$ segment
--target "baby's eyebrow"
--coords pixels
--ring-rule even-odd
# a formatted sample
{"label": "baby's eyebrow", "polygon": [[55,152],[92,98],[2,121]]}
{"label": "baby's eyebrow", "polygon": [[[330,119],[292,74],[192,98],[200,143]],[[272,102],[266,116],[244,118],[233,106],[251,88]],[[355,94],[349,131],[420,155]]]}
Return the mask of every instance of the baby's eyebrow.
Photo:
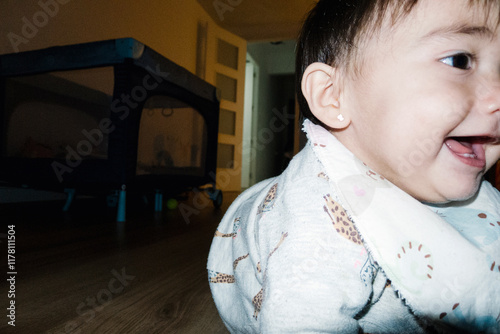
{"label": "baby's eyebrow", "polygon": [[465,35],[479,37],[483,38],[487,37],[492,38],[494,35],[493,31],[489,28],[485,26],[472,26],[464,24],[454,24],[456,25],[443,26],[436,29],[426,34],[422,38],[422,40],[426,40],[435,37],[451,37],[457,35]]}

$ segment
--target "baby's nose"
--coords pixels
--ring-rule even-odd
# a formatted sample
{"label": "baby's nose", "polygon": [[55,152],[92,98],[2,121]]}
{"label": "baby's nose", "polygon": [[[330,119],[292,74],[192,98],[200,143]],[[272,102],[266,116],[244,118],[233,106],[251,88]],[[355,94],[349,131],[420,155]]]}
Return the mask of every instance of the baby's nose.
{"label": "baby's nose", "polygon": [[487,113],[500,113],[500,76],[495,76],[496,78],[483,79],[478,87],[476,97],[477,95],[480,105],[480,111]]}

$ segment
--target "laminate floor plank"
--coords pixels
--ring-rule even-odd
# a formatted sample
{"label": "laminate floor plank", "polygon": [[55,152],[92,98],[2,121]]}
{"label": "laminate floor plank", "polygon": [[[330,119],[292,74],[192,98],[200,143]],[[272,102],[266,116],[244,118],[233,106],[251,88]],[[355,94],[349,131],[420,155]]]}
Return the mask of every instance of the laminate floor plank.
{"label": "laminate floor plank", "polygon": [[[206,262],[210,245],[217,225],[236,193],[226,193],[223,207],[218,210],[211,205],[200,205],[193,196],[180,203],[176,210],[166,210],[160,215],[154,214],[151,207],[132,206],[127,213],[127,223],[114,222],[114,211],[104,207],[95,200],[77,200],[70,212],[65,214],[60,211],[61,203],[36,203],[0,205],[0,243],[2,250],[0,261],[7,264],[6,234],[8,225],[14,224],[16,231],[16,327],[7,324],[6,310],[0,325],[0,333],[224,333],[228,333],[217,312],[210,293],[206,269]],[[5,280],[0,283],[0,306],[4,311],[8,306],[8,285]],[[183,204],[187,211],[180,212]]]}

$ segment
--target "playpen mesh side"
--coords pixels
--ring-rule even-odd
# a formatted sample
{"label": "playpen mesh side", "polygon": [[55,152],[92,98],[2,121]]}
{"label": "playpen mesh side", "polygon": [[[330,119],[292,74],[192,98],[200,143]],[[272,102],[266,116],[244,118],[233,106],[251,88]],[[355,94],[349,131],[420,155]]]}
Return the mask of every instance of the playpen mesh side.
{"label": "playpen mesh side", "polygon": [[207,129],[204,119],[197,109],[173,97],[162,95],[157,95],[149,98],[146,102],[142,111],[139,134],[136,175],[170,175],[203,176],[207,149]]}
{"label": "playpen mesh side", "polygon": [[112,66],[88,69],[56,72],[5,78],[4,128],[1,152],[4,157],[23,158],[40,158],[63,159],[69,154],[76,159],[106,159],[108,155],[108,143],[109,125],[110,110],[109,106],[112,96],[114,82]]}

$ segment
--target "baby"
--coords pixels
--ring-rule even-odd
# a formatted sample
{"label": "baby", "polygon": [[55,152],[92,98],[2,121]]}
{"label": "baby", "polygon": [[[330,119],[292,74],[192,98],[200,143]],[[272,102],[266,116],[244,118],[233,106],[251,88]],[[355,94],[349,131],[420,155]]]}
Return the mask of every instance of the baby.
{"label": "baby", "polygon": [[500,159],[500,0],[320,0],[305,22],[297,47],[297,94],[309,142],[280,176],[261,182],[240,195],[230,207],[215,234],[207,264],[211,290],[221,318],[232,333],[351,333],[500,332],[500,193],[484,180],[482,175]]}

